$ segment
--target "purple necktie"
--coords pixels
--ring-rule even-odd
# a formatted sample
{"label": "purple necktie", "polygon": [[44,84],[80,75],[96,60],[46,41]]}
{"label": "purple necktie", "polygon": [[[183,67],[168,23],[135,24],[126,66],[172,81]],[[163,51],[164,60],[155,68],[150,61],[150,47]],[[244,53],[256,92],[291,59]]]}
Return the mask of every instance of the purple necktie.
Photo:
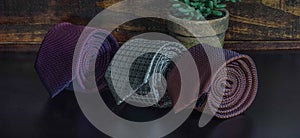
{"label": "purple necktie", "polygon": [[[54,97],[62,91],[67,88],[71,88],[72,81],[76,80],[82,89],[92,89],[88,87],[90,86],[85,86],[83,82],[86,81],[91,81],[86,76],[90,73],[95,71],[96,84],[99,90],[108,87],[104,78],[104,74],[113,56],[119,48],[118,44],[114,37],[106,31],[104,30],[89,27],[79,26],[74,25],[69,23],[62,23],[53,27],[46,35],[39,51],[36,59],[35,68],[40,78],[52,97]],[[73,72],[73,77],[72,74],[72,69],[73,61],[76,61],[77,63]],[[79,59],[74,60],[73,55],[74,57],[75,48],[77,48],[76,52],[76,56]],[[96,61],[90,61],[91,57],[95,57]],[[95,68],[91,68],[91,64],[95,63]],[[102,45],[100,45],[102,41]]]}

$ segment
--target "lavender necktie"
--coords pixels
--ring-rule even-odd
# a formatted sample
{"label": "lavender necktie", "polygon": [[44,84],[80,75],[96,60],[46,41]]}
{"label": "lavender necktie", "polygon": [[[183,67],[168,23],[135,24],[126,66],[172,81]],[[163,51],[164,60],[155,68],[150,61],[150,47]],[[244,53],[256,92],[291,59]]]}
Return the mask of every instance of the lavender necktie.
{"label": "lavender necktie", "polygon": [[[104,74],[109,64],[111,59],[118,49],[119,47],[117,42],[114,37],[104,30],[93,28],[81,26],[77,26],[69,23],[62,23],[55,26],[49,31],[45,37],[37,56],[35,67],[38,74],[44,85],[52,97],[54,97],[64,90],[64,89],[69,88],[75,78],[80,86],[84,89],[90,89],[89,86],[85,86],[82,82],[87,81],[91,81],[86,77],[88,73],[95,71],[95,76],[98,89],[101,90],[107,86],[106,82],[104,78]],[[73,59],[75,48],[77,48],[76,53],[79,58],[76,60],[78,63],[72,77],[72,67],[74,59]],[[91,57],[96,57],[96,61],[90,61]],[[95,68],[89,68],[95,62]],[[102,45],[100,45],[102,41]]]}

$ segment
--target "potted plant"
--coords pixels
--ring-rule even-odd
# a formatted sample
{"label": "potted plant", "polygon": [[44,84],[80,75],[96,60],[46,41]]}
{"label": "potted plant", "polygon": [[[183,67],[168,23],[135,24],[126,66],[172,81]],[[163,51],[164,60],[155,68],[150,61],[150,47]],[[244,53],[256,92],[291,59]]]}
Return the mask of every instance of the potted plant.
{"label": "potted plant", "polygon": [[189,48],[195,45],[199,44],[199,42],[208,44],[212,46],[219,47],[223,47],[224,42],[225,34],[228,28],[229,18],[229,12],[225,9],[228,1],[234,3],[242,1],[240,0],[170,0],[172,4],[168,17],[168,20],[171,21],[167,26],[170,33],[173,36],[183,43],[187,48]]}

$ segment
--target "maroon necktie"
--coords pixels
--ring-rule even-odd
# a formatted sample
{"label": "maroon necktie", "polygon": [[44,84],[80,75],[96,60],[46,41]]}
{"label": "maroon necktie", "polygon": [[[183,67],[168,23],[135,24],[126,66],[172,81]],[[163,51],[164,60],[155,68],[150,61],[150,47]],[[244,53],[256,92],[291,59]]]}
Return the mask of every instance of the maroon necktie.
{"label": "maroon necktie", "polygon": [[[219,118],[228,118],[236,116],[244,112],[252,103],[256,95],[257,91],[258,83],[257,72],[256,67],[253,61],[249,56],[240,54],[232,51],[213,47],[205,45],[197,45],[188,50],[194,59],[199,72],[200,84],[196,82],[192,85],[195,91],[193,92],[184,92],[180,93],[181,83],[180,74],[177,67],[173,68],[169,75],[168,80],[168,93],[172,98],[173,103],[179,102],[179,107],[174,111],[179,111],[185,108],[194,106],[190,104],[197,101],[195,109],[202,111],[205,104],[211,109],[216,111],[215,116]],[[178,63],[183,62],[188,62],[183,55],[178,61]],[[211,72],[211,65],[217,65],[217,70]],[[183,97],[187,97],[185,99],[178,101],[179,94],[183,94]],[[192,98],[194,93],[199,93],[198,99]],[[207,56],[211,56],[215,62],[211,62]],[[224,96],[220,96],[220,92],[224,92]],[[221,98],[221,102],[217,102],[219,97]],[[216,60],[222,58],[222,56],[224,60]]]}

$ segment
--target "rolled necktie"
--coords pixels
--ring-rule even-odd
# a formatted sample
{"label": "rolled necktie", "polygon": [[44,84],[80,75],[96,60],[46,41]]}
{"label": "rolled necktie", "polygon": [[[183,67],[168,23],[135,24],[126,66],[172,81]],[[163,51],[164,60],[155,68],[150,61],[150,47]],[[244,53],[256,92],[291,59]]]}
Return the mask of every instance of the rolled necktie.
{"label": "rolled necktie", "polygon": [[172,102],[169,96],[165,94],[166,90],[166,80],[167,74],[172,66],[172,59],[174,60],[179,55],[186,50],[183,45],[175,42],[164,41],[160,40],[152,40],[142,39],[134,39],[127,42],[119,49],[117,53],[114,57],[111,64],[108,69],[105,77],[109,85],[109,87],[117,102],[117,104],[121,104],[125,101],[127,102],[141,104],[147,106],[152,106],[161,108],[172,107]]}
{"label": "rolled necktie", "polygon": [[[199,91],[198,99],[188,99],[197,101],[195,109],[202,111],[204,106],[208,107],[209,111],[215,116],[219,118],[230,118],[238,115],[244,112],[253,102],[257,92],[258,84],[257,72],[256,67],[253,61],[249,56],[240,54],[232,51],[213,47],[205,45],[197,45],[188,50],[194,59],[198,69],[200,81],[200,84],[193,84],[197,87],[200,86]],[[174,67],[169,76],[168,81],[168,93],[172,99],[174,103],[178,101],[179,94],[190,95],[195,92],[180,92],[181,83],[180,79],[180,75],[177,67]],[[191,101],[180,101],[180,106],[174,111],[179,111],[190,106]],[[186,61],[183,55],[177,62],[186,62]],[[211,69],[213,65],[215,69]],[[218,59],[222,59],[223,56],[223,61]]]}
{"label": "rolled necktie", "polygon": [[[96,81],[97,84],[97,89],[101,90],[107,86],[107,84],[104,78],[104,74],[113,56],[119,48],[118,44],[114,37],[108,32],[104,30],[89,27],[79,26],[74,25],[69,23],[62,23],[55,26],[48,32],[43,41],[40,49],[38,53],[35,65],[35,68],[41,80],[48,91],[52,97],[54,97],[65,89],[67,88],[71,88],[72,82],[75,80],[82,90],[96,89],[96,88],[92,88],[83,82],[90,81]],[[90,80],[91,77],[89,77],[93,71],[95,76],[96,80]],[[74,73],[72,76],[72,72]]]}

